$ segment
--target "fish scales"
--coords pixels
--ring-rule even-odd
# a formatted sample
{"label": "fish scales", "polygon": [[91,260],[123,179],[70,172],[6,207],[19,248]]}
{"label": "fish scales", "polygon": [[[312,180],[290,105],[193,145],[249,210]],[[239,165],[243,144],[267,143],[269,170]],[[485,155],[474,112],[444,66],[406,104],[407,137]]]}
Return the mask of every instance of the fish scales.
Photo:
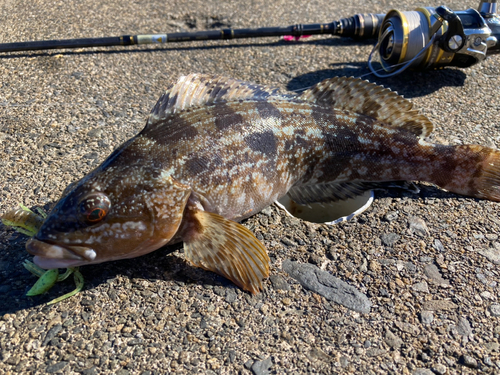
{"label": "fish scales", "polygon": [[[166,160],[163,169],[176,170],[176,177],[180,182],[192,186],[197,195],[202,196],[206,202],[205,208],[233,220],[239,220],[256,212],[268,205],[269,199],[276,200],[294,186],[353,181],[427,180],[445,186],[455,179],[464,182],[463,173],[457,173],[458,168],[466,173],[468,169],[475,168],[476,161],[472,158],[470,167],[464,167],[465,158],[461,149],[451,146],[436,146],[425,142],[400,129],[390,129],[375,123],[374,119],[344,111],[326,110],[314,104],[276,100],[252,101],[215,105],[211,108],[196,109],[182,115],[182,121],[192,124],[186,135],[162,144],[163,151],[156,150],[152,158]],[[216,126],[217,120],[237,119],[232,126],[221,129]],[[269,109],[271,116],[263,117],[256,107],[264,105]],[[171,154],[176,155],[185,154],[184,158],[172,158]],[[147,132],[141,136],[154,138],[154,133],[150,137]],[[253,210],[245,213],[245,207]]]}
{"label": "fish scales", "polygon": [[477,145],[447,146],[428,143],[423,139],[433,130],[430,121],[413,109],[410,103],[389,90],[355,78],[335,78],[324,81],[300,95],[284,94],[275,89],[217,76],[191,75],[180,79],[156,104],[142,132],[121,146],[97,168],[81,180],[69,186],[34,238],[28,241],[27,250],[35,256],[34,262],[44,268],[66,267],[140,256],[169,243],[183,241],[186,258],[194,265],[219,273],[246,290],[256,294],[262,287],[262,280],[269,274],[269,258],[263,246],[252,233],[237,222],[256,213],[287,193],[298,204],[332,201],[356,196],[387,181],[414,180],[428,181],[456,193],[499,201],[499,151]]}

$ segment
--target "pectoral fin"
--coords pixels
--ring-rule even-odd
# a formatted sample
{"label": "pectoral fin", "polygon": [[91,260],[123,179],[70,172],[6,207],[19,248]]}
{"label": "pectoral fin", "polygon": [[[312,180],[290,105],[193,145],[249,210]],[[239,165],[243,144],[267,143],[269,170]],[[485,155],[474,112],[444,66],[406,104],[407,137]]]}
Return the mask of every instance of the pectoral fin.
{"label": "pectoral fin", "polygon": [[263,245],[249,230],[240,224],[226,219],[219,215],[204,211],[190,209],[189,216],[190,223],[184,241],[184,248],[187,259],[194,265],[214,272],[229,279],[243,289],[255,294],[263,288],[261,280],[269,276],[269,258]]}

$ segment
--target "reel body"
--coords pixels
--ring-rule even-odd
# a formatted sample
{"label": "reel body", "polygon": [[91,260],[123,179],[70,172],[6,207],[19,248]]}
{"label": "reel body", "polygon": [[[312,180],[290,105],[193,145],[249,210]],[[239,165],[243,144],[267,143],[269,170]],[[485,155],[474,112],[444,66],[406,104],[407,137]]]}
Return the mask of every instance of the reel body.
{"label": "reel body", "polygon": [[[370,56],[369,63],[371,68],[371,60],[374,50],[378,51],[383,69],[391,75],[395,75],[408,68],[423,70],[447,66],[468,67],[484,60],[488,53],[499,53],[500,19],[496,14],[496,0],[482,1],[479,8],[480,12],[474,9],[454,12],[443,6],[435,8],[430,7],[418,8],[414,11],[406,12],[395,10],[388,12],[383,21],[380,29],[378,42]],[[390,75],[386,74],[378,76],[386,77]]]}

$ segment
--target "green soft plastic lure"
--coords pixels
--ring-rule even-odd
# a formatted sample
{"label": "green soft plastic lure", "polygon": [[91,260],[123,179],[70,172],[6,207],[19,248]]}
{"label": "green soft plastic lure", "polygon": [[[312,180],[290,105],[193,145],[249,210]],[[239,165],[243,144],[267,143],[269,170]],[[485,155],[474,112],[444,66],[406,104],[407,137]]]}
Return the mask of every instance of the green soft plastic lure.
{"label": "green soft plastic lure", "polygon": [[[78,267],[72,268],[67,268],[63,274],[59,274],[58,269],[44,270],[26,259],[23,264],[26,269],[39,278],[30,290],[25,294],[28,296],[34,296],[42,294],[48,291],[54,286],[56,282],[61,282],[73,274],[76,288],[72,291],[47,303],[49,305],[59,302],[72,296],[81,291],[84,285],[83,275],[79,272]],[[37,208],[38,214],[33,212],[28,208],[20,204],[20,208],[12,210],[2,215],[0,218],[4,225],[10,227],[19,232],[32,237],[37,233],[47,215],[41,209]]]}

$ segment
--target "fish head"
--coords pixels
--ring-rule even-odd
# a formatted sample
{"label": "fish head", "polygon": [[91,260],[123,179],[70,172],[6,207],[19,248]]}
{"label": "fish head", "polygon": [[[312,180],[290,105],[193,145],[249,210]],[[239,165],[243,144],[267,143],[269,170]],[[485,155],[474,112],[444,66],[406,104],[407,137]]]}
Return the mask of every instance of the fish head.
{"label": "fish head", "polygon": [[175,234],[182,220],[184,207],[191,191],[167,176],[160,176],[156,178],[144,178],[152,174],[130,166],[119,170],[94,172],[68,187],[45,220],[36,235],[27,242],[26,247],[27,251],[34,256],[34,263],[45,269],[73,267],[135,257],[151,252],[166,244]]}

